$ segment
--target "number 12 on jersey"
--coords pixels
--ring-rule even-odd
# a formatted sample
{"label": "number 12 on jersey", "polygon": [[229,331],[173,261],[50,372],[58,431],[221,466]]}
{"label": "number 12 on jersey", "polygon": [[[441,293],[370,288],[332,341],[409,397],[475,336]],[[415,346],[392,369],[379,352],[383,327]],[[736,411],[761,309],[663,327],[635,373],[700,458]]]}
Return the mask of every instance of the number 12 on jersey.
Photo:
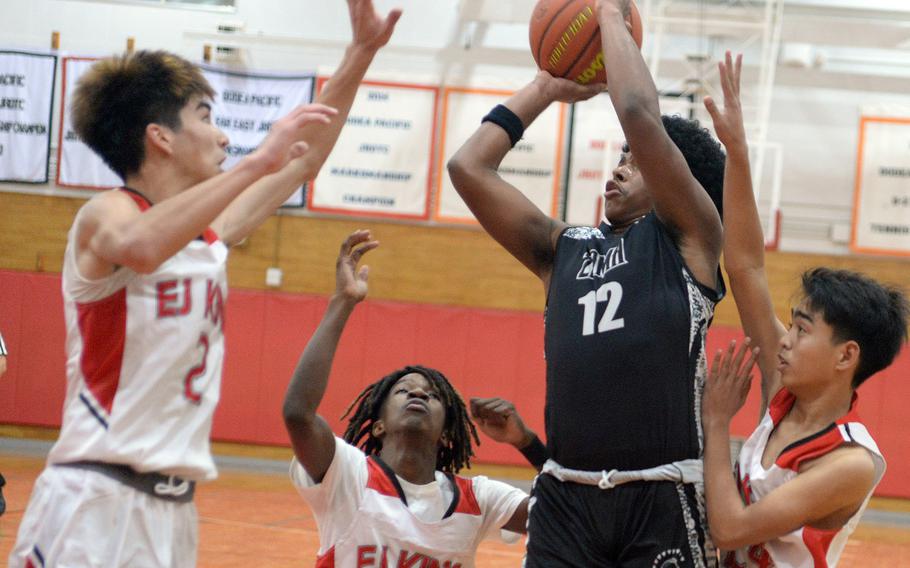
{"label": "number 12 on jersey", "polygon": [[606,302],[606,309],[597,326],[597,332],[601,333],[622,328],[624,327],[624,319],[615,317],[622,299],[622,286],[617,282],[607,282],[595,291],[591,291],[578,299],[578,303],[584,307],[582,336],[594,335],[595,331],[594,325],[596,314],[597,304]]}

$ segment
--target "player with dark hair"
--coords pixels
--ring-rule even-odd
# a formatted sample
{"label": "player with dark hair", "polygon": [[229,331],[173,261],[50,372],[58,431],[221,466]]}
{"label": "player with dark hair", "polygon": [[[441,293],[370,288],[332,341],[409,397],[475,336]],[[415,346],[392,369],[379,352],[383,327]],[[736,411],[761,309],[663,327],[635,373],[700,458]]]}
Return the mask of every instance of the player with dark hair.
{"label": "player with dark hair", "polygon": [[313,105],[300,106],[274,123],[261,145],[228,172],[221,172],[228,140],[211,119],[212,90],[197,67],[171,53],[142,51],[99,61],[80,79],[73,101],[75,132],[122,177],[125,186],[93,196],[75,215],[63,261],[62,285],[67,331],[67,389],[60,435],[35,486],[8,562],[14,568],[48,566],[181,568],[195,566],[198,528],[193,498],[195,483],[217,476],[208,441],[219,395],[224,349],[223,321],[227,290],[226,263],[229,246],[240,242],[273,213],[302,183],[315,177],[336,142],[361,80],[377,51],[388,41],[401,11],[381,18],[369,0],[348,0],[353,39],[336,73]]}
{"label": "player with dark hair", "polygon": [[718,266],[723,239],[720,210],[724,157],[719,145],[693,121],[660,116],[657,90],[630,32],[628,0],[597,0],[596,10],[609,77],[609,93],[628,144],[605,189],[605,222],[598,227],[574,227],[548,217],[496,173],[500,163],[535,118],[555,101],[574,102],[595,96],[604,85],[584,87],[541,71],[534,80],[492,111],[447,165],[453,184],[485,230],[542,281],[547,299],[545,323],[546,385],[546,436],[550,459],[535,482],[529,525],[527,566],[701,566],[711,563],[713,552],[706,535],[701,480],[701,392],[706,373],[705,334],[724,289]]}
{"label": "player with dark hair", "polygon": [[472,441],[479,443],[475,427],[468,415],[464,402],[446,378],[440,371],[418,365],[413,365],[397,370],[365,388],[352,403],[343,417],[351,416],[343,437],[348,444],[361,448],[366,455],[376,455],[382,452],[382,438],[374,435],[373,427],[381,412],[382,407],[394,386],[407,375],[416,373],[424,377],[438,393],[447,412],[446,422],[443,439],[440,444],[437,458],[436,469],[448,473],[455,473],[470,466],[470,459],[473,455]]}
{"label": "player with dark hair", "polygon": [[[857,388],[875,373],[890,365],[907,339],[908,301],[900,291],[852,271],[817,268],[806,271],[802,278],[802,299],[793,310],[789,330],[775,316],[764,268],[764,243],[751,183],[748,152],[739,99],[741,56],[733,63],[730,53],[719,67],[724,96],[723,112],[709,97],[705,102],[728,154],[725,189],[727,228],[724,248],[725,264],[747,340],[734,357],[735,344],[716,356],[704,395],[705,479],[711,532],[717,545],[725,550],[724,567],[834,567],[884,471],[885,460],[856,412]],[[730,474],[729,424],[748,394],[750,372],[757,358],[761,376],[761,422],[742,448],[733,478]]]}
{"label": "player with dark hair", "polygon": [[477,546],[484,537],[500,529],[524,533],[529,499],[525,493],[508,485],[479,476],[469,479],[454,475],[468,465],[477,436],[462,399],[441,372],[421,366],[407,366],[366,387],[344,415],[352,414],[343,439],[335,437],[325,420],[316,413],[326,389],[336,348],[350,314],[367,293],[367,267],[356,268],[362,255],[378,246],[367,231],[356,231],[343,242],[336,269],[336,288],[321,322],[304,351],[288,387],[283,414],[295,455],[291,465],[291,479],[315,514],[320,535],[319,566],[473,566]]}

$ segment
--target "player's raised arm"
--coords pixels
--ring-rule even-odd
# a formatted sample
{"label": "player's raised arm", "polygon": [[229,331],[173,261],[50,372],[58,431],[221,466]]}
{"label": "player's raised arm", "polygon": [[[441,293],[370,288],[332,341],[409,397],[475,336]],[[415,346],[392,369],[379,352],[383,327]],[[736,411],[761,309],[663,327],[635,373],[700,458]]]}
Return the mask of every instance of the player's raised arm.
{"label": "player's raised arm", "polygon": [[603,85],[582,86],[564,79],[557,79],[542,70],[532,82],[517,92],[502,105],[497,105],[484,119],[481,125],[448,162],[448,172],[456,190],[488,233],[547,285],[556,239],[566,224],[551,218],[541,211],[516,188],[501,178],[497,170],[510,149],[518,142],[526,128],[554,101],[571,102],[587,99],[602,91]]}
{"label": "player's raised arm", "polygon": [[719,63],[719,74],[724,95],[724,106],[722,111],[711,97],[706,97],[705,105],[712,118],[715,130],[727,153],[723,192],[725,215],[724,250],[724,263],[744,331],[761,350],[758,360],[762,380],[761,385],[762,400],[759,417],[763,416],[770,399],[780,387],[780,378],[777,368],[778,343],[787,330],[775,315],[765,271],[763,235],[752,185],[748,147],[745,134],[740,95],[742,56],[737,55],[735,62],[728,51],[724,62]]}
{"label": "player's raised arm", "polygon": [[357,265],[363,254],[377,247],[379,243],[371,239],[369,231],[360,230],[353,233],[342,243],[336,267],[336,290],[330,300],[323,318],[304,351],[293,374],[284,400],[283,415],[296,458],[314,481],[320,482],[333,460],[335,448],[334,435],[325,420],[316,411],[324,395],[336,349],[346,323],[355,306],[366,297],[368,289],[367,283],[368,269],[365,265],[358,270]]}
{"label": "player's raised arm", "polygon": [[316,98],[316,102],[331,107],[335,111],[331,122],[310,125],[302,136],[309,144],[309,151],[279,172],[258,182],[242,193],[225,211],[213,227],[223,241],[230,245],[235,244],[247,236],[271,215],[305,182],[315,179],[335,145],[345,123],[358,88],[378,51],[387,44],[402,13],[398,8],[381,17],[374,7],[372,0],[347,0],[353,37],[337,70]]}
{"label": "player's raised arm", "polygon": [[[139,273],[149,273],[203,232],[235,197],[253,182],[284,167],[288,162],[303,155],[309,147],[301,138],[305,127],[308,123],[328,121],[328,110],[320,105],[299,106],[274,124],[270,133],[257,150],[247,156],[231,171],[219,174],[159,202],[141,214],[134,202],[123,192],[106,192],[95,197],[81,210],[76,220],[76,250],[80,271],[88,278],[100,278],[119,266],[126,266]],[[152,123],[146,127],[143,141],[147,157],[141,168],[134,172],[124,172],[124,178],[129,187],[142,187],[161,179],[153,173],[157,164],[184,150],[173,129],[163,124]],[[213,139],[221,134],[210,123],[210,108],[201,96],[192,100],[181,116],[185,127],[190,122],[207,123],[206,134]],[[217,167],[217,161],[212,157],[210,167]],[[227,145],[227,138],[218,143]],[[218,147],[213,140],[209,146]]]}
{"label": "player's raised arm", "polygon": [[719,214],[705,190],[694,177],[683,155],[666,131],[660,113],[657,90],[639,49],[629,31],[627,22],[630,12],[630,0],[597,0],[596,11],[601,30],[604,58],[607,64],[610,97],[632,154],[654,203],[654,208],[660,220],[678,235],[678,245],[696,279],[713,287],[722,244],[722,228]]}

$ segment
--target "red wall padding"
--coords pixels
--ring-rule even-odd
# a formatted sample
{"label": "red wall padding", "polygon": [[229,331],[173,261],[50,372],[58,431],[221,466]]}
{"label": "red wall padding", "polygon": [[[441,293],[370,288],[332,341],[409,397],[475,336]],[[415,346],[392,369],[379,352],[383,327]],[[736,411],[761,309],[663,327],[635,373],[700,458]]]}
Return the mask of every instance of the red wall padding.
{"label": "red wall padding", "polygon": [[[342,432],[341,415],[356,395],[369,383],[406,364],[417,363],[441,369],[464,396],[501,396],[513,401],[531,427],[543,433],[544,376],[542,315],[533,313],[376,301],[366,301],[352,316],[338,350],[329,387],[319,411],[337,431]],[[225,441],[286,445],[288,441],[281,418],[281,406],[287,383],[303,348],[321,318],[327,301],[324,297],[235,289],[229,293],[226,322],[227,348],[221,402],[215,417],[213,438]],[[0,271],[0,328],[10,351],[7,374],[0,380],[0,423],[51,426],[59,426],[65,388],[64,329],[59,275]],[[860,412],[889,461],[889,471],[878,490],[879,495],[910,497],[910,486],[905,481],[910,475],[910,449],[902,432],[906,419],[903,401],[910,400],[910,354],[906,349],[892,366],[860,389]],[[510,448],[483,438],[475,461],[483,463],[525,464],[522,457]],[[733,421],[734,435],[746,436],[757,423],[759,398],[757,380],[745,407]],[[714,326],[709,335],[709,354],[742,334],[737,328]]]}

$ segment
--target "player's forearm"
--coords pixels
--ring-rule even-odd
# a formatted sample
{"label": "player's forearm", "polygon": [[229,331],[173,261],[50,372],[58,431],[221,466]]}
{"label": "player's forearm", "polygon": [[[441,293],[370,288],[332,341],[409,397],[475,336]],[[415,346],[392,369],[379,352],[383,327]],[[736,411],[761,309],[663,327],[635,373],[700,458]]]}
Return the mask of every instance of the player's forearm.
{"label": "player's forearm", "polygon": [[737,490],[730,460],[729,420],[712,419],[706,418],[703,422],[705,433],[704,474],[708,523],[714,543],[720,548],[728,550],[741,546],[742,531],[743,523],[742,518],[746,509]]}
{"label": "player's forearm", "polygon": [[103,224],[92,238],[89,246],[98,256],[116,265],[123,265],[142,273],[151,272],[205,231],[234,199],[248,186],[264,175],[266,170],[256,159],[246,158],[230,171],[218,175],[159,203],[124,225]]}
{"label": "player's forearm", "polygon": [[348,47],[340,65],[315,101],[336,109],[337,113],[328,124],[316,123],[304,126],[302,136],[309,146],[308,151],[301,157],[289,163],[280,171],[263,179],[247,189],[230,206],[225,215],[223,239],[231,245],[246,237],[278,209],[303,184],[316,178],[335,145],[345,124],[360,84],[375,55],[375,50],[352,45]]}
{"label": "player's forearm", "polygon": [[609,94],[626,137],[630,140],[641,122],[660,122],[660,111],[657,89],[638,47],[627,29],[624,14],[615,6],[605,3],[599,9],[597,14],[600,27],[604,58],[608,65]]}
{"label": "player's forearm", "polygon": [[748,148],[744,142],[740,144],[728,144],[724,178],[723,196],[725,223],[724,248],[725,266],[732,280],[738,278],[741,272],[745,278],[749,278],[749,271],[764,268],[764,240],[752,185],[751,172],[748,154]]}
{"label": "player's forearm", "polygon": [[304,351],[292,376],[285,398],[283,410],[284,419],[287,424],[298,424],[312,422],[316,417],[316,411],[325,393],[335,353],[346,323],[356,305],[337,296],[333,296],[321,321]]}

